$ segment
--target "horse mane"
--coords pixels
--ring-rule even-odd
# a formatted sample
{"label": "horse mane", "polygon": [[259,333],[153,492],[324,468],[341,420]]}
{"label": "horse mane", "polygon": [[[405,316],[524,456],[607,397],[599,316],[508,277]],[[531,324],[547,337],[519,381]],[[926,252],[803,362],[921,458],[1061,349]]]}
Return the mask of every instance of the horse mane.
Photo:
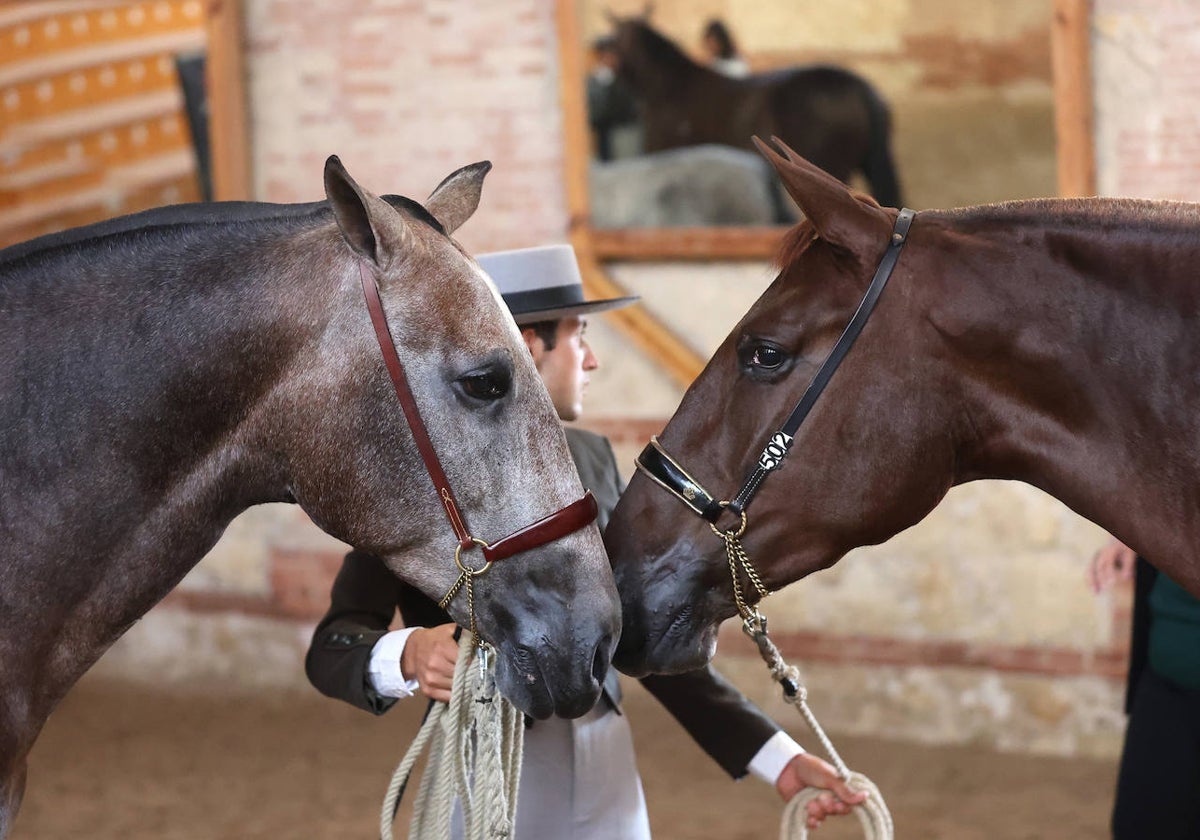
{"label": "horse mane", "polygon": [[[200,226],[220,226],[237,225],[245,233],[264,232],[278,227],[280,222],[315,224],[331,214],[328,200],[291,204],[257,202],[199,202],[160,207],[38,237],[0,250],[0,269],[22,260],[48,259],[86,247],[103,244],[115,237],[132,234],[159,236]],[[399,211],[407,214],[445,236],[444,228],[422,205],[404,196],[386,195],[380,197]]]}
{"label": "horse mane", "polygon": [[[946,209],[918,211],[916,219],[917,226],[922,218],[944,220],[966,230],[998,226],[1046,229],[1051,223],[1060,229],[1077,230],[1108,228],[1171,232],[1193,236],[1200,219],[1200,205],[1188,202],[1117,198],[1038,198]],[[786,231],[772,264],[781,271],[800,258],[819,236],[806,218]],[[870,197],[859,195],[860,200],[874,201]]]}
{"label": "horse mane", "polygon": [[653,63],[684,69],[704,70],[703,66],[698,64],[671,40],[659,32],[643,20],[634,18],[622,21],[621,25],[630,27],[635,34],[638,47],[642,50],[647,60]]}
{"label": "horse mane", "polygon": [[1008,226],[1045,228],[1051,223],[1063,229],[1085,229],[1118,228],[1124,230],[1151,230],[1184,232],[1194,236],[1195,225],[1200,224],[1200,206],[1189,202],[1120,198],[1096,197],[1071,199],[1045,198],[1013,201],[936,211],[924,211],[918,214],[947,220],[963,227],[1003,224]]}

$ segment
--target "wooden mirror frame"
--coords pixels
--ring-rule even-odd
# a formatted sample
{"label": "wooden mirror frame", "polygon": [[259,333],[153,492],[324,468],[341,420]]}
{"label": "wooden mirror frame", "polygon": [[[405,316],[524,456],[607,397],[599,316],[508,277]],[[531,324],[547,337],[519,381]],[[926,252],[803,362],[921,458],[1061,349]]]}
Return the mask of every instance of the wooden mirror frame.
{"label": "wooden mirror frame", "polygon": [[243,22],[241,0],[206,0],[207,46],[205,89],[208,102],[213,195],[214,200],[250,200],[252,196],[245,89]]}
{"label": "wooden mirror frame", "polygon": [[[781,238],[782,227],[703,227],[602,229],[591,226],[588,175],[590,148],[583,81],[585,77],[577,0],[556,0],[561,99],[564,141],[564,174],[569,239],[578,254],[586,291],[601,298],[629,294],[610,277],[603,264],[610,261],[771,260]],[[1090,0],[1054,0],[1051,27],[1058,189],[1061,197],[1094,195],[1095,182],[1090,55]],[[690,385],[706,361],[642,306],[613,311],[610,316],[618,329],[665,369],[681,386]]]}

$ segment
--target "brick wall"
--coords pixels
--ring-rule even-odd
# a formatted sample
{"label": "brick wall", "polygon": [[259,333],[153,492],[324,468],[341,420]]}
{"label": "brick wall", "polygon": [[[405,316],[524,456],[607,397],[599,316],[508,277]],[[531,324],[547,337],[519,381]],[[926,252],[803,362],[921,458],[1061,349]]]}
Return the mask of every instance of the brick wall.
{"label": "brick wall", "polygon": [[372,191],[404,194],[422,200],[452,169],[484,158],[496,164],[487,181],[479,218],[466,225],[459,237],[469,250],[491,250],[563,241],[565,218],[554,6],[545,0],[507,0],[503,3],[450,0],[339,0],[337,4],[292,2],[288,0],[245,0],[247,14],[249,95],[256,197],[272,201],[302,201],[322,197],[321,172],[326,155],[337,153],[357,180]]}
{"label": "brick wall", "polygon": [[1200,6],[1175,0],[1096,0],[1094,5],[1093,50],[1097,128],[1098,185],[1100,194],[1194,201],[1200,200],[1200,75],[1194,71],[1200,56]]}

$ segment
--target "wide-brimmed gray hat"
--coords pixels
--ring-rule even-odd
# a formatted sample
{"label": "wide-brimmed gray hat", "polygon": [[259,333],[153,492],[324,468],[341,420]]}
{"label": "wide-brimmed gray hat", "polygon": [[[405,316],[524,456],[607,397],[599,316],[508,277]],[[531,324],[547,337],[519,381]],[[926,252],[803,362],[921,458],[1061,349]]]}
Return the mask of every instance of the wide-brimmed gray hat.
{"label": "wide-brimmed gray hat", "polygon": [[546,246],[479,254],[476,261],[493,280],[518,325],[554,320],[624,307],[638,301],[638,296],[631,296],[598,300],[585,300],[580,272],[573,248],[569,245]]}

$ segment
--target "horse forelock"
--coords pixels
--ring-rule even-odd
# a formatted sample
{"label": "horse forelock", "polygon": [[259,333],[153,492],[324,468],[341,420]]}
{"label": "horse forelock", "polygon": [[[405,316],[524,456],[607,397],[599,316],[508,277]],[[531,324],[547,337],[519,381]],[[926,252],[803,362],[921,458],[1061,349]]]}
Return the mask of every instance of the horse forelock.
{"label": "horse forelock", "polygon": [[788,231],[785,235],[778,248],[773,263],[774,267],[780,271],[785,271],[799,259],[818,238],[817,232],[809,220],[803,220]]}

